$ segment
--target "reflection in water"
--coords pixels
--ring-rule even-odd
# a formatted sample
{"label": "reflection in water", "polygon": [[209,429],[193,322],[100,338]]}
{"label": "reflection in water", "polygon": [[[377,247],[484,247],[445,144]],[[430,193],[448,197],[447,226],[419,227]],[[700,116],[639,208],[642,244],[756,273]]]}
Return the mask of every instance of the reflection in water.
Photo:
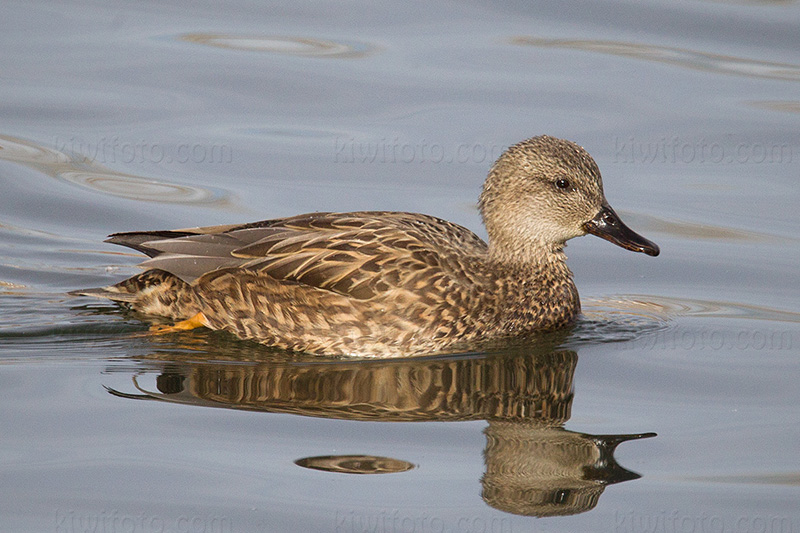
{"label": "reflection in water", "polygon": [[754,60],[725,55],[709,53],[680,48],[631,43],[622,41],[578,40],[538,38],[532,37],[516,37],[511,40],[511,44],[540,47],[550,47],[576,49],[670,64],[685,68],[715,73],[783,80],[800,81],[800,66],[791,64]]}
{"label": "reflection in water", "polygon": [[594,508],[606,485],[639,478],[640,476],[619,466],[614,459],[613,452],[618,444],[625,441],[656,436],[652,434],[596,436],[572,432],[559,428],[544,427],[513,421],[491,421],[486,431],[487,443],[485,452],[486,472],[482,480],[484,500],[493,507],[511,513],[529,516],[550,516],[575,514]]}
{"label": "reflection in water", "polygon": [[209,204],[224,207],[229,204],[229,198],[218,192],[193,186],[162,182],[154,179],[118,172],[107,168],[97,162],[77,154],[72,155],[42,146],[30,141],[0,134],[0,159],[21,164],[55,178],[97,192],[117,197],[148,202],[190,204]]}
{"label": "reflection in water", "polygon": [[[434,421],[487,420],[483,498],[489,505],[510,513],[535,516],[576,514],[594,508],[606,485],[640,477],[616,464],[612,453],[618,443],[655,434],[596,436],[568,431],[562,426],[570,418],[573,395],[573,377],[578,358],[574,351],[529,346],[492,354],[473,356],[353,361],[327,360],[265,360],[269,351],[246,353],[236,362],[224,362],[225,354],[201,362],[198,353],[157,353],[139,362],[132,378],[137,392],[129,393],[108,389],[117,396],[189,404],[349,420],[392,421]],[[398,459],[365,455],[298,458],[299,466],[337,472],[401,472],[414,466]],[[139,385],[144,374],[157,372],[155,391]],[[119,372],[114,366],[108,371]]]}
{"label": "reflection in water", "polygon": [[184,41],[222,48],[236,50],[266,52],[305,57],[346,58],[352,58],[363,57],[373,52],[376,48],[360,43],[346,43],[303,37],[263,36],[204,33],[192,33],[179,36]]}
{"label": "reflection in water", "polygon": [[318,470],[341,473],[368,474],[404,472],[415,467],[412,463],[397,459],[366,455],[339,455],[337,456],[321,456],[304,458],[294,461],[298,466]]}

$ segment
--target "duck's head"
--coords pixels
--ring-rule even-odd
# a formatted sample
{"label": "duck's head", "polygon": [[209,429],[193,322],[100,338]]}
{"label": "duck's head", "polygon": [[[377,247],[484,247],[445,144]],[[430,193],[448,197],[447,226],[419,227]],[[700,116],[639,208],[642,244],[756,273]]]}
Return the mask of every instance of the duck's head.
{"label": "duck's head", "polygon": [[519,143],[506,150],[494,164],[484,185],[479,204],[481,213],[489,235],[490,253],[498,258],[516,260],[535,260],[543,254],[561,250],[568,239],[591,233],[629,250],[655,256],[659,254],[658,246],[633,231],[624,224],[610,206],[604,196],[600,172],[594,160],[584,149],[572,142],[547,136],[538,136]]}

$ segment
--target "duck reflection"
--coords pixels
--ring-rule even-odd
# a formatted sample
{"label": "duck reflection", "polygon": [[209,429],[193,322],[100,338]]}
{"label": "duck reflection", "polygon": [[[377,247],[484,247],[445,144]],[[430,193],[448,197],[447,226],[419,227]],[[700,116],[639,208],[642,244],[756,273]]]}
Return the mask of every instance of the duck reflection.
{"label": "duck reflection", "polygon": [[492,507],[514,514],[530,516],[553,516],[577,514],[594,508],[606,485],[639,478],[640,476],[619,466],[614,459],[613,451],[623,441],[656,436],[652,433],[629,435],[590,435],[568,431],[562,428],[542,426],[528,422],[490,420],[485,432],[487,439],[485,454],[486,471],[482,479],[482,497]]}
{"label": "duck reflection", "polygon": [[[132,394],[109,389],[112,394],[125,397],[153,399],[179,403],[352,420],[385,421],[437,421],[486,420],[485,473],[481,479],[483,500],[496,509],[529,517],[577,514],[594,508],[607,485],[641,477],[619,466],[612,455],[618,443],[656,435],[652,433],[628,435],[591,435],[569,431],[562,427],[570,417],[573,398],[573,377],[578,358],[574,351],[526,347],[496,353],[458,357],[352,361],[277,359],[265,360],[263,351],[233,361],[201,360],[195,352],[182,358],[174,353],[155,353],[142,362],[133,380],[138,392]],[[334,472],[373,473],[403,472],[414,466],[397,458],[366,456],[328,456],[297,458],[298,466]],[[156,390],[148,391],[139,386],[137,375],[157,371]]]}

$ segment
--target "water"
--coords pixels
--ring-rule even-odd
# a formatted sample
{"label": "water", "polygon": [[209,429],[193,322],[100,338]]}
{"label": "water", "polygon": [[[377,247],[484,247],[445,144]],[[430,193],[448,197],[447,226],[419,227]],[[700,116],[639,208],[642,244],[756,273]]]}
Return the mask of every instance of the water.
{"label": "water", "polygon": [[[638,2],[615,1],[597,3],[251,3],[177,3],[5,2],[0,9],[0,421],[0,531],[378,531],[481,531],[750,532],[799,531],[800,314],[797,163],[800,159],[800,6],[791,2]],[[586,147],[602,169],[608,199],[631,227],[661,245],[658,259],[629,253],[591,236],[571,242],[568,251],[586,313],[573,332],[499,352],[406,361],[325,361],[289,356],[207,331],[150,339],[140,318],[109,304],[68,297],[66,291],[116,282],[133,273],[138,257],[101,241],[109,232],[242,222],[318,210],[390,209],[433,213],[483,233],[474,203],[488,167],[506,146],[541,132],[574,140]]]}

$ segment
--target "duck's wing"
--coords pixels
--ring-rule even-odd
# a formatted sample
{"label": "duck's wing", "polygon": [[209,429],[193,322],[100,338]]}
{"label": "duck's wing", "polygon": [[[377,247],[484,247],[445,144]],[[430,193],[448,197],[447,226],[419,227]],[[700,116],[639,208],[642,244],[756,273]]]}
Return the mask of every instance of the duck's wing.
{"label": "duck's wing", "polygon": [[244,269],[265,274],[277,280],[296,282],[365,300],[394,287],[408,287],[425,280],[431,283],[438,278],[454,275],[453,267],[463,258],[485,253],[487,244],[472,232],[461,226],[427,215],[391,212],[359,212],[355,213],[315,213],[236,226],[219,226],[162,232],[137,232],[111,235],[108,241],[136,249],[152,257],[141,266],[167,271],[189,283],[208,273],[223,269]]}

